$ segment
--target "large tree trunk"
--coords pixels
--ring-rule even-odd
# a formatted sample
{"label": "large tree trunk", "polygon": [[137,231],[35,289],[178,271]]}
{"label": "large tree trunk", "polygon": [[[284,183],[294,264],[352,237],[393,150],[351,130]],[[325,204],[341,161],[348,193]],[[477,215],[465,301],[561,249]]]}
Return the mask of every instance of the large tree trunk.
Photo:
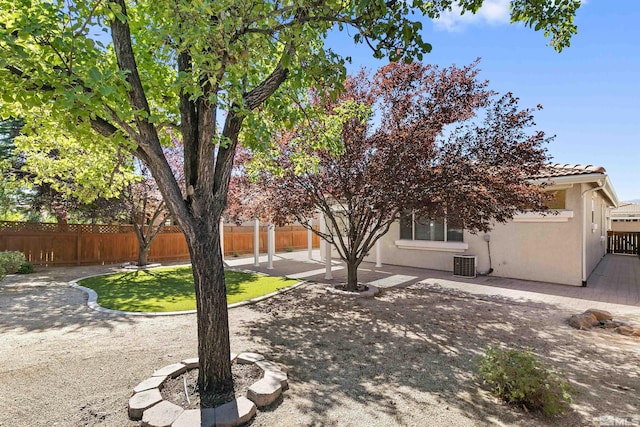
{"label": "large tree trunk", "polygon": [[229,333],[224,268],[221,252],[219,233],[219,215],[212,214],[191,230],[184,230],[190,252],[194,278],[197,307],[199,374],[198,382],[201,392],[210,393],[222,393],[233,389],[233,382],[231,370]]}
{"label": "large tree trunk", "polygon": [[354,260],[347,260],[347,281],[346,290],[354,292],[357,291],[358,280],[357,275],[357,270],[360,263]]}
{"label": "large tree trunk", "polygon": [[148,243],[144,241],[139,241],[139,245],[138,258],[137,265],[140,266],[144,266],[148,264],[148,256],[150,248],[150,242]]}

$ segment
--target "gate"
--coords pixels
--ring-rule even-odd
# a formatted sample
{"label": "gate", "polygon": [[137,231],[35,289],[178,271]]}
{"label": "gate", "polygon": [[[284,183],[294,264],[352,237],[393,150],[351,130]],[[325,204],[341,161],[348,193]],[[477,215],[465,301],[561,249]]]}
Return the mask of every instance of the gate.
{"label": "gate", "polygon": [[607,252],[614,254],[625,254],[640,255],[640,232],[630,232],[608,231],[608,239]]}

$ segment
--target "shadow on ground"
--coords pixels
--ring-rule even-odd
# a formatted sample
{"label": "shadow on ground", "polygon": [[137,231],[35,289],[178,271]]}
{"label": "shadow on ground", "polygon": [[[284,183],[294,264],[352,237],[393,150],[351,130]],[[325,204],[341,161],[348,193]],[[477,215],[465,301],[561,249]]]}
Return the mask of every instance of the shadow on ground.
{"label": "shadow on ground", "polygon": [[[346,405],[353,411],[369,412],[368,419],[389,420],[398,425],[415,425],[448,410],[455,411],[475,424],[582,426],[593,423],[593,417],[605,414],[638,414],[640,410],[640,354],[621,350],[618,344],[627,349],[621,337],[573,330],[565,324],[566,315],[553,306],[538,304],[521,304],[462,295],[452,295],[420,289],[390,289],[377,299],[359,300],[332,297],[325,293],[320,285],[312,285],[258,304],[255,309],[267,314],[267,318],[249,325],[249,334],[272,351],[268,358],[288,366],[293,404],[308,418],[306,425],[349,425],[343,420],[331,418],[331,414]],[[560,366],[578,392],[571,412],[559,418],[549,419],[510,408],[498,402],[485,391],[473,374],[479,356],[488,345],[505,345],[522,348],[531,347],[545,362]]]}
{"label": "shadow on ground", "polygon": [[91,268],[83,267],[77,267],[48,269],[28,275],[18,275],[6,277],[0,284],[0,332],[10,331],[17,332],[43,331],[67,328],[71,330],[90,327],[105,328],[111,329],[117,324],[129,324],[134,322],[132,318],[124,316],[101,313],[91,309],[87,305],[87,296],[83,291],[69,287],[68,281],[89,274],[96,274],[113,271],[113,267],[100,266]]}

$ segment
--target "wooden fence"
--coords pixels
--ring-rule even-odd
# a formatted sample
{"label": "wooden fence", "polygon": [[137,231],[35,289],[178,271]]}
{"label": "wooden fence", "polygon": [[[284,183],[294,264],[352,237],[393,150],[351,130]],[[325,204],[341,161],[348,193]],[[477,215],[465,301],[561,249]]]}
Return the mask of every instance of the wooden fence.
{"label": "wooden fence", "polygon": [[640,255],[640,232],[630,232],[612,231],[608,231],[608,239],[607,252],[617,254],[627,254]]}
{"label": "wooden fence", "polygon": [[[78,265],[109,264],[137,260],[138,242],[132,226],[122,225],[97,225],[75,224],[34,223],[0,221],[0,251],[18,251],[24,253],[28,261],[35,265]],[[175,260],[189,260],[189,254],[185,238],[178,226],[165,226],[152,243],[148,259],[152,262]],[[224,242],[225,256],[253,253],[253,227],[224,226]],[[276,251],[303,249],[307,248],[307,230],[300,226],[276,227],[275,240]],[[267,227],[260,227],[260,252],[266,252],[267,240]],[[314,234],[312,239],[313,247],[319,247],[319,238]]]}

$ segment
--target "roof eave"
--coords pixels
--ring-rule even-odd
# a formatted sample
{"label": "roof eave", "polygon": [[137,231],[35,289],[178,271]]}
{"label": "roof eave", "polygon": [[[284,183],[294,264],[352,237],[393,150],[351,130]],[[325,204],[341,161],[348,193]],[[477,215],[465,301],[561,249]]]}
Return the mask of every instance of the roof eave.
{"label": "roof eave", "polygon": [[609,201],[612,207],[618,207],[619,201],[608,175],[601,173],[588,173],[590,174],[567,175],[564,176],[548,177],[532,179],[531,182],[535,184],[560,185],[578,184],[587,183],[594,183],[598,186],[603,186],[602,191]]}

